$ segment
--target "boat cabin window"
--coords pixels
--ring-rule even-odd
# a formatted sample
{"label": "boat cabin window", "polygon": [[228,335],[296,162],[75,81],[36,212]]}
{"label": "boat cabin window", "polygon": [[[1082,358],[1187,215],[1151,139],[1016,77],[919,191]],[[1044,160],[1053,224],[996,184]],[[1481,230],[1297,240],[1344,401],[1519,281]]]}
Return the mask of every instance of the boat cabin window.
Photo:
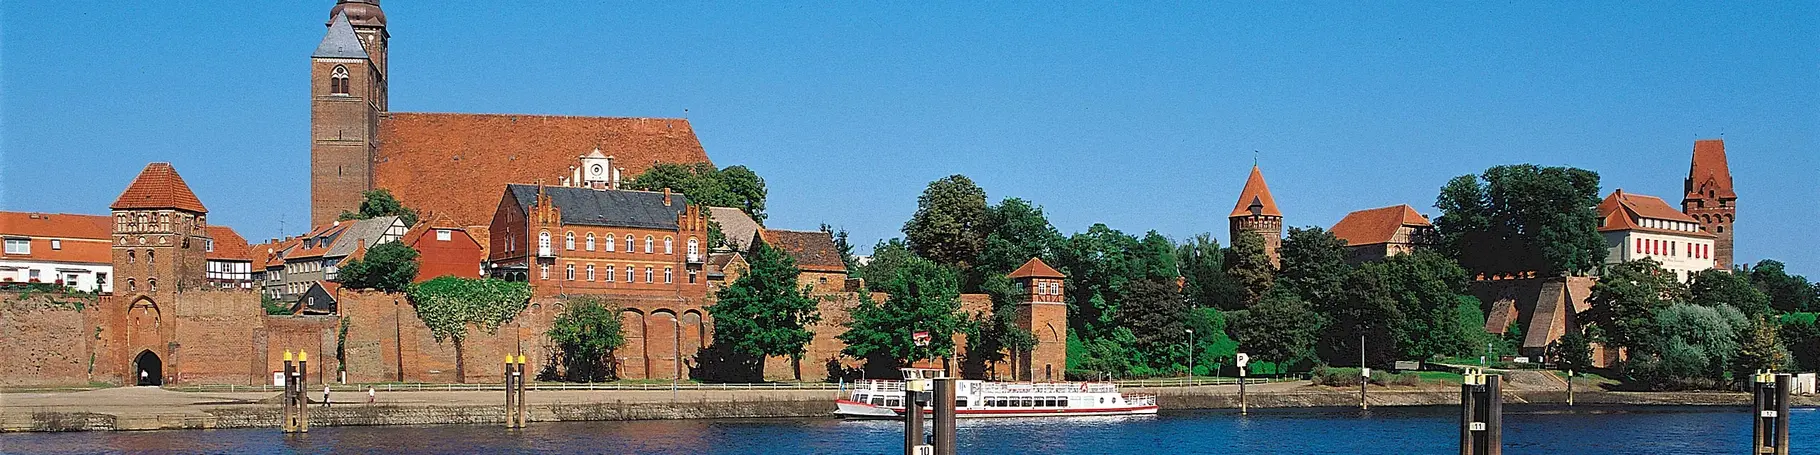
{"label": "boat cabin window", "polygon": [[902,400],[899,398],[892,398],[886,400],[884,405],[888,407],[896,407],[902,405]]}
{"label": "boat cabin window", "polygon": [[967,398],[961,397],[956,397],[956,408],[963,408],[968,407],[969,401]]}
{"label": "boat cabin window", "polygon": [[885,400],[883,396],[879,395],[872,395],[869,402],[871,405],[881,406],[885,405]]}

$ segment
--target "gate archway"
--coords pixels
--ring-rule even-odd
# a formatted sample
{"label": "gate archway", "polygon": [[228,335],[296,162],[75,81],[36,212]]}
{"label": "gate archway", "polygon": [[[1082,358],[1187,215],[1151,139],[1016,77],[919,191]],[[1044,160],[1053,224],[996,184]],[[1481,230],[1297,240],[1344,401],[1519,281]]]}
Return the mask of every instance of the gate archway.
{"label": "gate archway", "polygon": [[133,363],[134,370],[133,374],[138,386],[160,386],[163,380],[161,359],[154,353],[149,350],[144,350],[136,357]]}

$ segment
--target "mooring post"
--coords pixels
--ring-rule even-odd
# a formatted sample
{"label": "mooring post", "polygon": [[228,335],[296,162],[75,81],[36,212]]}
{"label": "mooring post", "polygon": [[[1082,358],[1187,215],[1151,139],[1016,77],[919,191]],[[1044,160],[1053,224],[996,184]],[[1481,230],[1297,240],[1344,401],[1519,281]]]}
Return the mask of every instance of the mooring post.
{"label": "mooring post", "polygon": [[528,425],[528,412],[527,393],[529,378],[525,373],[525,367],[527,360],[525,356],[521,354],[517,357],[517,367],[515,383],[517,387],[517,396],[515,402],[517,406],[518,425],[521,429]]}
{"label": "mooring post", "polygon": [[1501,375],[1486,375],[1485,380],[1485,393],[1486,407],[1485,451],[1480,455],[1502,455],[1501,433],[1502,413]]}
{"label": "mooring post", "polygon": [[1370,376],[1370,370],[1366,365],[1366,349],[1365,347],[1366,339],[1365,335],[1360,335],[1360,354],[1361,378],[1359,402],[1361,410],[1368,410],[1367,395],[1367,387]]}
{"label": "mooring post", "polygon": [[310,424],[310,413],[308,403],[308,388],[306,383],[308,375],[308,353],[299,349],[297,358],[298,362],[297,388],[298,412],[298,432],[308,432]]}
{"label": "mooring post", "polygon": [[1789,455],[1789,424],[1788,420],[1789,396],[1792,376],[1788,374],[1776,374],[1761,371],[1753,376],[1753,403],[1752,454]]}
{"label": "mooring post", "polygon": [[1247,381],[1246,376],[1246,368],[1242,365],[1238,370],[1239,376],[1239,402],[1241,411],[1241,415],[1248,415],[1248,408],[1246,396],[1246,385]]}
{"label": "mooring post", "polygon": [[1475,373],[1469,371],[1462,377],[1461,394],[1461,416],[1459,428],[1459,455],[1476,455],[1474,426],[1476,415],[1476,404],[1477,398],[1475,390],[1477,378]]}
{"label": "mooring post", "polygon": [[919,448],[925,446],[923,427],[923,417],[921,401],[921,392],[924,387],[922,380],[905,380],[904,403],[905,440],[904,455],[919,455]]}
{"label": "mooring post", "polygon": [[503,365],[503,387],[505,394],[505,426],[508,428],[516,428],[514,400],[516,396],[513,383],[513,369],[514,356],[508,354],[505,358]]}
{"label": "mooring post", "polygon": [[1567,401],[1567,405],[1571,407],[1574,406],[1574,370],[1570,369],[1567,372],[1567,390],[1568,394]]}
{"label": "mooring post", "polygon": [[1501,411],[1502,405],[1500,376],[1470,371],[1462,378],[1460,451],[1460,455],[1501,455]]}
{"label": "mooring post", "polygon": [[1790,451],[1790,399],[1793,383],[1793,375],[1784,373],[1775,375],[1777,411],[1777,418],[1775,428],[1775,436],[1777,455],[1788,455]]}
{"label": "mooring post", "polygon": [[956,455],[956,381],[952,378],[944,377],[935,380],[934,402],[932,403],[933,413],[933,426],[934,434],[933,449],[935,455]]}
{"label": "mooring post", "polygon": [[283,355],[284,372],[282,378],[283,384],[282,401],[282,432],[287,433],[293,433],[297,431],[297,395],[294,389],[297,387],[295,378],[296,374],[293,354],[287,349]]}

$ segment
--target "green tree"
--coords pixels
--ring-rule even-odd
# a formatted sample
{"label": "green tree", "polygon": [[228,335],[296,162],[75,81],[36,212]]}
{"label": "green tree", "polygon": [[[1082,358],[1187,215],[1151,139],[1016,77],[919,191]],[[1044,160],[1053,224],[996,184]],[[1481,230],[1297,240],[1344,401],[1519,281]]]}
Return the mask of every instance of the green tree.
{"label": "green tree", "polygon": [[984,243],[987,206],[986,192],[965,176],[956,174],[931,182],[918,199],[918,209],[902,229],[910,249],[918,255],[942,265],[964,268],[979,255]]}
{"label": "green tree", "polygon": [[875,245],[869,261],[864,265],[858,267],[856,277],[864,279],[870,291],[881,292],[885,289],[885,284],[895,277],[898,271],[907,264],[921,259],[911,252],[906,243],[901,239],[881,240]]}
{"label": "green tree", "polygon": [[1215,308],[1205,307],[1191,309],[1185,322],[1187,328],[1193,330],[1192,340],[1195,346],[1195,352],[1192,361],[1195,375],[1211,375],[1219,373],[1219,365],[1232,365],[1239,344],[1228,333],[1228,318],[1223,312]]}
{"label": "green tree", "polygon": [[981,286],[982,290],[992,297],[993,306],[985,313],[964,314],[960,331],[966,335],[967,356],[963,360],[963,371],[971,377],[997,377],[996,364],[1008,360],[1009,354],[1029,352],[1039,341],[1030,331],[1019,326],[1017,320],[1017,306],[1022,293],[1004,274],[987,277]]}
{"label": "green tree", "polygon": [[747,255],[748,268],[739,278],[719,291],[716,302],[707,309],[714,317],[714,342],[737,356],[758,360],[748,365],[762,365],[762,359],[768,356],[790,356],[796,378],[801,379],[800,358],[815,334],[808,327],[820,320],[817,301],[811,295],[811,290],[798,285],[799,271],[792,258],[780,251],[759,241]]}
{"label": "green tree", "polygon": [[1232,312],[1231,335],[1239,344],[1239,351],[1247,353],[1262,361],[1275,362],[1283,366],[1314,358],[1314,346],[1319,335],[1321,316],[1313,311],[1308,304],[1292,292],[1285,290],[1272,290],[1264,295],[1257,303],[1248,309]]}
{"label": "green tree", "polygon": [[1793,364],[1801,371],[1813,371],[1820,370],[1820,326],[1815,313],[1790,313],[1781,316],[1778,337],[1790,351]]}
{"label": "green tree", "polygon": [[1419,251],[1408,254],[1397,255],[1368,266],[1376,268],[1387,290],[1403,317],[1396,331],[1403,342],[1399,347],[1399,353],[1403,359],[1422,359],[1438,355],[1449,356],[1468,354],[1482,344],[1485,333],[1483,327],[1484,317],[1477,299],[1467,294],[1465,270],[1449,257],[1430,251]]}
{"label": "green tree", "polygon": [[847,230],[843,229],[836,230],[829,225],[825,223],[821,225],[821,231],[828,233],[834,238],[836,249],[840,255],[847,271],[850,275],[857,273],[857,261],[856,257],[853,253],[853,247],[849,240],[849,234]]}
{"label": "green tree", "polygon": [[1817,288],[1804,276],[1787,274],[1783,263],[1773,260],[1762,260],[1749,270],[1750,282],[1769,297],[1770,306],[1781,312],[1799,312],[1820,310],[1816,303]]}
{"label": "green tree", "polygon": [[1747,382],[1750,375],[1760,370],[1767,371],[1787,371],[1791,364],[1791,354],[1778,339],[1776,324],[1766,319],[1758,319],[1751,322],[1739,336],[1737,356],[1732,366],[1732,377],[1735,382]]}
{"label": "green tree", "polygon": [[[841,353],[866,360],[868,370],[889,375],[887,369],[904,366],[914,359],[951,357],[954,351],[952,336],[960,330],[958,279],[954,270],[917,257],[902,265],[881,288],[889,296],[883,303],[873,301],[867,293],[860,293],[860,302],[851,310],[847,330],[838,336],[846,345]],[[916,346],[912,335],[918,332],[930,333],[930,343],[925,346]]]}
{"label": "green tree", "polygon": [[1218,242],[1209,234],[1203,233],[1195,236],[1177,247],[1176,255],[1184,282],[1184,293],[1192,306],[1200,308],[1239,309],[1237,296],[1239,290],[1235,283],[1223,271],[1224,254]]}
{"label": "green tree", "polygon": [[[1410,325],[1385,277],[1387,273],[1381,264],[1369,264],[1348,274],[1338,288],[1339,295],[1316,302],[1311,306],[1323,317],[1306,323],[1320,328],[1325,321],[1317,351],[1322,360],[1331,365],[1358,365],[1361,341],[1365,342],[1366,365],[1384,365],[1398,359],[1402,347],[1411,344],[1410,334],[1404,330]],[[1294,293],[1289,284],[1283,283],[1278,286],[1283,292]]]}
{"label": "green tree", "polygon": [[1714,269],[1710,269],[1694,273],[1688,283],[1689,303],[1712,307],[1727,305],[1737,308],[1751,318],[1767,317],[1772,310],[1769,297],[1751,284],[1749,278],[1743,274]]}
{"label": "green tree", "polygon": [[1175,283],[1148,279],[1130,282],[1122,292],[1120,305],[1116,317],[1120,327],[1129,329],[1134,336],[1133,343],[1130,347],[1136,351],[1141,362],[1153,372],[1163,372],[1186,363],[1187,343],[1186,322],[1189,316],[1189,308]]}
{"label": "green tree", "polygon": [[1626,375],[1631,380],[1656,388],[1698,387],[1716,385],[1722,382],[1739,351],[1739,334],[1746,333],[1749,323],[1739,311],[1728,306],[1706,307],[1681,303],[1674,303],[1655,312],[1651,320],[1639,335],[1645,343],[1631,349],[1632,361],[1626,365]]}
{"label": "green tree", "polygon": [[717,170],[710,163],[679,164],[671,163],[659,163],[625,184],[627,188],[654,191],[666,189],[684,194],[690,202],[698,205],[737,208],[761,223],[765,220],[767,191],[764,180],[745,166],[731,166]]}
{"label": "green tree", "polygon": [[594,296],[570,299],[562,313],[556,317],[546,335],[559,351],[558,359],[564,367],[564,378],[569,381],[590,382],[610,380],[616,378],[617,366],[612,353],[626,342],[620,312],[616,306],[610,306]]}
{"label": "green tree", "polygon": [[1459,254],[1460,261],[1470,270],[1499,272],[1539,270],[1551,275],[1590,271],[1603,263],[1608,250],[1604,238],[1598,231],[1599,176],[1596,172],[1568,167],[1546,167],[1524,164],[1496,166],[1488,169],[1475,180],[1470,176],[1455,177],[1443,187],[1436,203],[1443,213],[1435,222],[1448,250]]}
{"label": "green tree", "polygon": [[985,236],[980,253],[976,259],[971,262],[968,283],[963,283],[963,289],[976,289],[988,276],[1009,274],[1031,258],[1040,258],[1047,262],[1055,262],[1056,253],[1065,240],[1046,218],[1041,207],[1019,198],[1008,198],[987,209],[983,223]]}
{"label": "green tree", "polygon": [[1233,239],[1232,244],[1225,252],[1224,263],[1226,275],[1237,287],[1239,304],[1243,307],[1254,305],[1270,290],[1275,281],[1276,270],[1265,250],[1265,239],[1255,233],[1243,232]]}
{"label": "green tree", "polygon": [[1635,349],[1642,348],[1648,343],[1647,330],[1653,323],[1657,311],[1683,300],[1684,291],[1673,274],[1662,269],[1656,261],[1645,259],[1611,265],[1591,290],[1588,300],[1590,308],[1586,316],[1591,325],[1598,326],[1606,342],[1612,346]]}
{"label": "green tree", "polygon": [[531,290],[527,283],[490,279],[472,279],[444,276],[411,286],[407,295],[419,319],[423,321],[437,342],[451,340],[457,352],[456,373],[458,382],[465,382],[464,343],[470,325],[477,326],[489,334],[495,333],[500,325],[513,319],[528,306]]}
{"label": "green tree", "polygon": [[345,287],[357,289],[372,289],[387,292],[403,292],[409,288],[419,271],[418,251],[401,242],[394,241],[380,244],[368,250],[364,257],[350,261],[347,265],[340,268],[337,275],[339,282]]}
{"label": "green tree", "polygon": [[337,218],[342,221],[368,219],[385,216],[397,216],[407,227],[415,225],[418,220],[418,215],[414,210],[407,207],[388,190],[383,188],[363,191],[363,200],[359,206],[357,212],[342,212]]}
{"label": "green tree", "polygon": [[1345,242],[1321,228],[1311,226],[1306,228],[1290,228],[1279,250],[1281,266],[1277,274],[1278,285],[1288,286],[1289,290],[1296,292],[1305,300],[1313,303],[1317,308],[1340,296],[1352,269],[1346,262]]}
{"label": "green tree", "polygon": [[271,296],[261,294],[261,306],[266,315],[292,315],[293,305],[282,302]]}
{"label": "green tree", "polygon": [[1142,240],[1101,224],[1094,224],[1086,232],[1073,235],[1066,241],[1058,254],[1058,269],[1068,276],[1066,297],[1070,306],[1070,329],[1079,332],[1083,340],[1093,340],[1108,336],[1115,322],[1120,293],[1129,282],[1145,279],[1172,281],[1177,277],[1173,243],[1153,231]]}
{"label": "green tree", "polygon": [[1570,371],[1584,372],[1594,368],[1591,346],[1588,337],[1577,330],[1569,330],[1562,337],[1555,342],[1549,352],[1558,369]]}

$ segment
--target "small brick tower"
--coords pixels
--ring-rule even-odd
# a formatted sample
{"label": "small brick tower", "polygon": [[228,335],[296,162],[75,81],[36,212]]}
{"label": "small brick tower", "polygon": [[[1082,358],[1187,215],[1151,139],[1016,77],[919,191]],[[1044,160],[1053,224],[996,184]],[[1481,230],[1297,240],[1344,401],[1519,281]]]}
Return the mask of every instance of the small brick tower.
{"label": "small brick tower", "polygon": [[1695,141],[1690,171],[1684,185],[1683,212],[1700,221],[1706,231],[1716,236],[1713,254],[1716,268],[1729,270],[1734,264],[1733,224],[1735,213],[1737,196],[1734,191],[1722,138]]}
{"label": "small brick tower", "polygon": [[357,210],[364,191],[374,188],[373,160],[377,152],[379,118],[387,109],[387,87],[386,56],[389,37],[384,16],[376,0],[341,0],[331,10],[327,33],[311,57],[311,224],[321,225],[333,222],[341,212]]}
{"label": "small brick tower", "polygon": [[116,293],[120,295],[151,295],[198,288],[204,285],[206,273],[206,209],[169,163],[158,162],[149,164],[110,207],[115,220],[113,231],[112,260],[115,273]]}
{"label": "small brick tower", "polygon": [[1014,375],[1016,380],[1029,381],[1047,381],[1062,380],[1066,364],[1067,311],[1063,292],[1065,276],[1039,259],[1033,258],[1008,275],[1022,291],[1023,297],[1017,306],[1017,323],[1020,328],[1030,331],[1037,338],[1037,343],[1030,351],[1022,353],[1012,353]]}
{"label": "small brick tower", "polygon": [[1234,209],[1229,216],[1229,241],[1235,241],[1243,233],[1248,232],[1255,233],[1264,238],[1266,253],[1274,264],[1279,262],[1278,250],[1281,243],[1283,217],[1272,196],[1258,167],[1254,165]]}

